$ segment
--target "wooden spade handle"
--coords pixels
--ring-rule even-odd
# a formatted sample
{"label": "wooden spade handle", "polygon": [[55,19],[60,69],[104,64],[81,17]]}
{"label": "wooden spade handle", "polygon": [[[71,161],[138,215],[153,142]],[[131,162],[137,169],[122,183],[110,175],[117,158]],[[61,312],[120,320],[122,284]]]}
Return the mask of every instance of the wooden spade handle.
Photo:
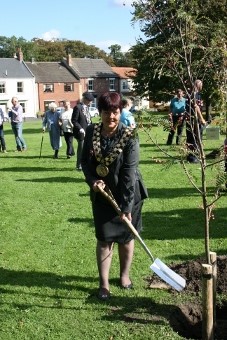
{"label": "wooden spade handle", "polygon": [[[138,232],[135,228],[131,222],[126,216],[123,221],[129,228],[138,240],[146,252],[152,260],[153,262],[154,260],[154,258],[150,251],[140,236]],[[120,216],[122,213],[116,201],[104,190],[99,186],[98,187],[99,190],[103,195],[110,203],[118,214]]]}

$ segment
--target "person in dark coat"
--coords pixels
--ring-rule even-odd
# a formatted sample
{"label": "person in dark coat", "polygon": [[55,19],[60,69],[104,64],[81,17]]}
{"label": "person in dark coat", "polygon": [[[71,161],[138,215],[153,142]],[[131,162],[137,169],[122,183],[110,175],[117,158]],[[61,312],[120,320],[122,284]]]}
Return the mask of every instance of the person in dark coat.
{"label": "person in dark coat", "polygon": [[[110,298],[109,275],[114,244],[118,243],[118,249],[120,265],[120,284],[122,288],[132,288],[132,282],[129,276],[134,250],[134,236],[123,221],[127,217],[132,223],[139,233],[142,227],[141,209],[142,211],[143,201],[148,195],[138,168],[139,160],[139,144],[135,129],[126,126],[120,122],[120,116],[122,108],[122,100],[120,95],[115,92],[101,94],[98,103],[98,107],[101,117],[101,123],[93,124],[87,127],[82,155],[82,169],[84,173],[86,181],[90,188],[90,192],[97,243],[96,252],[100,283],[98,293],[98,297],[103,300]],[[119,216],[108,200],[100,192],[99,187],[111,193],[121,210],[121,215]]]}
{"label": "person in dark coat", "polygon": [[200,101],[201,103],[200,92],[202,89],[203,84],[201,80],[197,79],[194,83],[194,86],[192,90],[189,94],[186,101],[186,116],[187,114],[186,123],[186,142],[189,152],[187,158],[188,162],[193,163],[199,163],[198,152],[198,146],[199,138],[201,141],[201,126],[206,124],[201,111],[201,108]]}
{"label": "person in dark coat", "polygon": [[83,94],[81,102],[78,103],[73,109],[73,111],[71,121],[73,125],[73,133],[78,143],[77,150],[76,170],[80,171],[82,170],[81,165],[81,158],[84,140],[86,132],[87,126],[91,123],[91,119],[89,111],[89,107],[94,99],[93,95],[88,92],[83,93]]}
{"label": "person in dark coat", "polygon": [[62,146],[62,142],[60,134],[60,127],[59,123],[60,117],[60,113],[56,110],[57,106],[56,103],[52,102],[49,105],[49,110],[45,112],[45,113],[42,124],[43,132],[45,132],[46,128],[49,132],[50,142],[51,146],[54,151],[54,155],[53,157],[54,159],[58,159],[58,154],[59,150]]}

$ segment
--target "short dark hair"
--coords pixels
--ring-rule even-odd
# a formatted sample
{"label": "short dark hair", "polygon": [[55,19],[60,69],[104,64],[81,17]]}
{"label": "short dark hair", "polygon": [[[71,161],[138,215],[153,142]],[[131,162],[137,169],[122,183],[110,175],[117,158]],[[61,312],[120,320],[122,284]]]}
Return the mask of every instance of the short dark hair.
{"label": "short dark hair", "polygon": [[84,92],[82,96],[84,96],[82,97],[89,101],[93,101],[94,100],[94,96],[90,93],[88,92]]}
{"label": "short dark hair", "polygon": [[116,92],[107,92],[103,94],[102,94],[99,99],[98,102],[98,109],[101,114],[102,109],[103,110],[108,111],[115,109],[120,109],[121,112],[122,108],[122,98],[120,94]]}

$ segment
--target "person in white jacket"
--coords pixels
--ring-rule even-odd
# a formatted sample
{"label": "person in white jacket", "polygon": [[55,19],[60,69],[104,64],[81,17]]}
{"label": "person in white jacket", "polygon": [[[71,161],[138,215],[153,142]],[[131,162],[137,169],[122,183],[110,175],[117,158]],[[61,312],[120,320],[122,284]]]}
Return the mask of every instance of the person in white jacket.
{"label": "person in white jacket", "polygon": [[62,129],[64,134],[64,138],[67,146],[66,153],[66,155],[68,159],[75,155],[73,144],[73,138],[74,140],[73,131],[73,125],[71,121],[73,109],[70,106],[70,102],[68,101],[64,101],[63,104],[65,111],[63,111],[60,115],[60,124],[62,125]]}

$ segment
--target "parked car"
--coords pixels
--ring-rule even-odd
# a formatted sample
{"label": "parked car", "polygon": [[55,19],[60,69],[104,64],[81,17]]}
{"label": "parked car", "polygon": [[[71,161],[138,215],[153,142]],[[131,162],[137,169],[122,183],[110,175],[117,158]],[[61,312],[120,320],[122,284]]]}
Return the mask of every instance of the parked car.
{"label": "parked car", "polygon": [[97,108],[95,107],[89,107],[89,112],[91,117],[95,117],[99,115],[99,112]]}

